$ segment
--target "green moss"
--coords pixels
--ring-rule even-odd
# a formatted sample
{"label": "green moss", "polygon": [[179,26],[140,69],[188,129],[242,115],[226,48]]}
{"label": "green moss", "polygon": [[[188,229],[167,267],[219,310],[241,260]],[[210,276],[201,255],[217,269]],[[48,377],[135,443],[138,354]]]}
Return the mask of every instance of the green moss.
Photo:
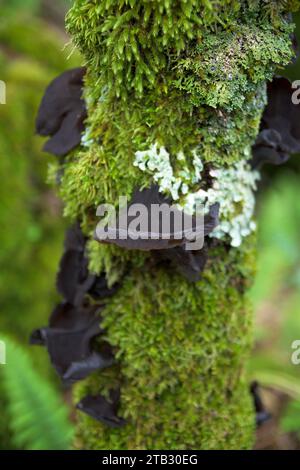
{"label": "green moss", "polygon": [[[120,19],[124,8],[133,14],[126,1],[122,7],[112,3],[101,2],[97,6],[92,2],[76,1],[68,17],[69,28],[75,36],[75,43],[81,44],[89,66],[86,90],[86,98],[89,105],[89,116],[87,122],[89,147],[71,157],[65,165],[65,173],[60,192],[65,203],[65,215],[73,219],[95,213],[96,207],[104,201],[116,204],[120,195],[130,196],[135,188],[149,186],[151,178],[133,166],[136,151],[147,149],[156,142],[168,149],[170,155],[175,155],[181,150],[187,155],[190,163],[192,150],[197,146],[203,160],[221,165],[234,163],[239,160],[244,149],[252,145],[259,129],[261,115],[266,101],[265,90],[265,81],[271,78],[277,65],[286,65],[293,55],[290,43],[291,26],[279,8],[269,13],[258,5],[247,7],[247,2],[242,2],[243,7],[236,10],[232,18],[228,15],[229,3],[225,5],[226,18],[230,18],[230,28],[219,25],[212,33],[210,21],[205,27],[205,17],[201,19],[202,26],[188,38],[184,50],[178,45],[176,55],[174,48],[173,39],[167,33],[160,38],[159,33],[153,53],[158,53],[160,46],[168,56],[169,64],[160,63],[163,72],[154,72],[155,84],[145,86],[142,97],[130,89],[133,79],[123,77],[128,64],[118,57],[117,81],[121,82],[126,104],[120,99],[114,81],[109,81],[107,74],[111,73],[112,55],[104,48],[97,64],[97,78],[95,74],[95,54],[89,54],[95,41],[105,47],[106,41],[112,40],[108,30],[100,34],[101,25],[107,23],[103,16],[109,7],[119,9]],[[142,3],[134,3],[136,11],[136,23]],[[175,159],[172,163],[175,174],[180,163]],[[141,44],[139,50],[141,54],[146,45]],[[129,51],[134,47],[129,43],[126,47]],[[193,14],[190,19],[198,24]],[[145,27],[141,19],[140,30]],[[160,16],[156,19],[160,24]]]}
{"label": "green moss", "polygon": [[[215,34],[238,26],[245,17],[251,17],[256,21],[258,16],[275,26],[282,25],[282,14],[300,6],[298,1],[288,2],[284,0],[276,2],[272,0],[263,1],[213,0],[166,0],[160,1],[138,0],[123,0],[94,1],[76,0],[68,15],[67,26],[74,39],[75,43],[84,54],[91,71],[101,87],[93,88],[94,97],[98,95],[102,85],[111,89],[118,96],[124,97],[128,91],[135,91],[140,97],[149,87],[155,90],[159,81],[166,83],[166,73],[172,64],[169,57],[187,50],[190,44],[196,41],[201,42],[206,33],[211,31]],[[99,70],[103,71],[101,78],[99,83]]]}
{"label": "green moss", "polygon": [[[145,87],[155,87],[158,73],[165,69],[167,65],[166,48],[181,51],[186,47],[186,42],[197,36],[201,37],[202,31],[201,26],[206,24],[212,27],[221,24],[231,24],[231,19],[236,16],[240,6],[237,0],[214,1],[200,0],[175,1],[165,0],[161,2],[144,0],[126,0],[122,1],[112,0],[100,2],[94,0],[90,2],[83,0],[76,0],[68,16],[68,30],[73,35],[76,44],[84,53],[95,77],[99,78],[99,70],[104,70],[103,81],[104,86],[113,86],[117,96],[124,95],[124,83],[126,82],[129,89],[134,90],[141,96]],[[98,90],[92,90],[96,94]]]}
{"label": "green moss", "polygon": [[[96,227],[96,207],[103,202],[117,204],[120,195],[130,196],[136,187],[150,186],[152,176],[134,167],[135,152],[147,149],[155,143],[166,148],[171,156],[171,164],[176,174],[182,164],[173,157],[180,151],[184,151],[187,168],[191,165],[192,151],[196,146],[203,161],[224,167],[241,160],[256,138],[266,98],[266,81],[272,77],[276,66],[284,66],[291,58],[289,12],[299,7],[299,1],[247,0],[238,1],[158,0],[107,0],[99,1],[75,0],[66,23],[88,66],[85,94],[88,105],[86,144],[66,160],[60,191],[65,204],[65,215],[72,219],[79,217],[86,233],[90,236]],[[246,292],[253,277],[255,239],[249,236],[239,250],[220,245],[209,251],[209,262],[200,282],[191,284],[166,266],[158,267],[148,255],[90,243],[90,268],[98,273],[104,266],[111,281],[123,276],[121,289],[109,302],[102,315],[108,341],[114,346],[119,365],[87,380],[77,388],[75,395],[80,399],[86,392],[107,394],[110,388],[121,387],[121,414],[129,421],[124,429],[107,429],[83,415],[79,417],[77,446],[89,449],[240,449],[252,447],[254,431],[254,414],[243,369],[251,343],[251,310],[248,306]]]}
{"label": "green moss", "polygon": [[128,425],[121,430],[110,430],[86,417],[81,417],[78,434],[85,449],[198,449],[247,448],[252,442],[254,423],[248,387],[240,376],[250,346],[251,316],[242,294],[249,285],[253,274],[254,256],[252,248],[253,240],[248,240],[242,250],[227,250],[220,247],[210,252],[210,260],[202,280],[196,284],[191,284],[172,272],[162,269],[155,271],[146,263],[142,271],[135,268],[125,279],[121,289],[107,306],[103,314],[108,339],[115,349],[118,361],[121,365],[121,379],[119,368],[95,376],[77,389],[76,398],[82,397],[86,393],[106,392],[117,383],[121,386],[122,402],[120,414],[128,420]]}
{"label": "green moss", "polygon": [[221,32],[217,35],[210,33],[194,48],[186,53],[184,58],[179,61],[176,70],[175,86],[189,94],[192,103],[196,106],[208,105],[214,108],[223,108],[230,111],[237,108],[243,109],[247,95],[255,93],[258,85],[264,83],[266,79],[271,79],[277,67],[287,65],[290,61],[292,52],[290,43],[291,25],[283,21],[280,30],[272,25],[256,20],[244,24],[238,23],[228,31]]}
{"label": "green moss", "polygon": [[[87,124],[92,142],[89,148],[70,156],[64,165],[64,173],[59,190],[65,205],[64,214],[72,220],[79,218],[83,219],[85,225],[90,225],[91,230],[95,229],[97,207],[102,203],[107,202],[117,205],[120,195],[130,197],[136,187],[150,187],[151,177],[134,166],[135,152],[149,148],[155,142],[166,147],[175,157],[180,149],[187,155],[189,166],[192,161],[192,151],[197,145],[203,161],[212,162],[219,164],[232,163],[240,159],[242,151],[252,145],[258,131],[262,112],[266,101],[265,86],[260,85],[255,93],[251,94],[245,102],[243,110],[222,113],[211,108],[195,108],[176,92],[168,96],[145,97],[143,102],[134,99],[125,107],[120,103],[104,102],[91,109]],[[173,157],[172,164],[175,174],[179,171],[181,162]]]}

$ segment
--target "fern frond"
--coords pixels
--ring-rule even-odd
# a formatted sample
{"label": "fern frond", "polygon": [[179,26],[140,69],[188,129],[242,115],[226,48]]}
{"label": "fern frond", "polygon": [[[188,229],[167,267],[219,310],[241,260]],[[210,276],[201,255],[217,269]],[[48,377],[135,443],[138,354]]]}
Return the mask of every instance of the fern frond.
{"label": "fern frond", "polygon": [[72,426],[68,418],[68,409],[60,400],[56,392],[52,386],[35,371],[28,355],[24,349],[8,338],[1,338],[5,341],[6,347],[7,364],[0,367],[0,376],[3,383],[3,388],[8,400],[8,414],[10,418],[9,426],[13,433],[13,438],[15,445],[19,448],[30,450],[65,450],[69,448],[72,439],[73,431]]}

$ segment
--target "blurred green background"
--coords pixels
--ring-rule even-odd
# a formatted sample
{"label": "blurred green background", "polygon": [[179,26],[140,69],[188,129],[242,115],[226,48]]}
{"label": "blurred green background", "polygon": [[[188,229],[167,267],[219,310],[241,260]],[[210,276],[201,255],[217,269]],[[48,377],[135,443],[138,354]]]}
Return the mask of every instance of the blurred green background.
{"label": "blurred green background", "polygon": [[[7,83],[7,104],[0,106],[0,255],[0,340],[5,340],[8,347],[8,357],[13,367],[0,366],[0,449],[65,449],[71,445],[73,430],[69,391],[62,389],[51,368],[46,353],[42,348],[32,349],[28,346],[29,333],[36,327],[45,324],[57,298],[54,281],[63,243],[64,224],[60,202],[46,182],[48,167],[56,159],[41,152],[42,140],[34,134],[34,120],[40,100],[48,83],[62,71],[80,64],[80,57],[67,44],[69,40],[64,33],[64,16],[69,0],[0,0],[0,79]],[[274,417],[258,430],[256,447],[260,449],[300,449],[300,367],[291,364],[292,342],[300,338],[300,158],[295,155],[285,167],[269,168],[264,171],[258,203],[258,270],[254,286],[250,293],[255,309],[255,344],[249,364],[249,381],[257,378],[263,387],[263,399]],[[293,79],[300,79],[300,61],[283,72]],[[296,17],[297,25],[300,30],[300,19]]]}
{"label": "blurred green background", "polygon": [[80,58],[74,54],[69,58],[71,49],[65,46],[68,40],[64,32],[64,15],[68,5],[68,1],[16,0],[0,0],[0,79],[6,83],[7,89],[6,105],[0,105],[0,303],[1,307],[0,322],[0,339],[7,342],[7,356],[14,367],[2,367],[0,371],[0,449],[63,449],[69,447],[72,432],[67,405],[68,393],[61,390],[44,348],[32,348],[28,346],[28,338],[33,329],[47,323],[47,319],[56,302],[55,276],[62,249],[64,225],[60,203],[46,183],[48,166],[55,158],[41,152],[42,140],[35,135],[35,116],[44,91],[49,82],[63,71],[80,64]]}

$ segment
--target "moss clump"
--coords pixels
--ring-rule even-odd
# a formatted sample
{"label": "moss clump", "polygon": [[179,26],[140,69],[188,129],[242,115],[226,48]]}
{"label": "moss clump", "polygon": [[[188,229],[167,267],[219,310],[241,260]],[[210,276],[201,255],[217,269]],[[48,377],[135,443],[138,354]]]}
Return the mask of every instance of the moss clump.
{"label": "moss clump", "polygon": [[[67,23],[69,32],[73,35],[76,44],[85,54],[95,78],[99,79],[99,70],[103,70],[102,81],[104,86],[113,87],[117,96],[125,96],[124,82],[127,89],[135,91],[141,96],[144,89],[151,87],[155,88],[158,73],[165,72],[168,62],[165,50],[183,51],[190,40],[202,36],[204,27],[214,27],[221,24],[231,24],[232,18],[236,17],[240,7],[240,2],[236,0],[215,1],[199,0],[175,1],[123,0],[125,1],[112,0],[100,2],[94,0],[90,2],[83,0],[76,0],[68,16]],[[98,87],[92,91],[95,97],[99,91]]]}
{"label": "moss clump", "polygon": [[237,108],[242,109],[248,95],[256,91],[259,84],[263,84],[266,79],[271,79],[277,66],[287,65],[290,61],[291,53],[290,34],[293,29],[287,21],[282,23],[281,31],[270,24],[255,19],[255,21],[249,21],[245,24],[237,24],[228,31],[221,32],[217,35],[211,33],[206,35],[200,43],[190,51],[188,50],[185,57],[179,61],[176,70],[177,77],[174,82],[175,86],[189,94],[192,103],[197,107],[205,105],[215,108],[219,107],[231,111]]}
{"label": "moss clump", "polygon": [[[136,187],[148,187],[151,183],[151,178],[134,166],[135,152],[147,149],[156,142],[168,149],[171,155],[175,156],[172,161],[174,173],[178,173],[181,168],[176,156],[179,151],[184,152],[187,157],[186,165],[191,165],[193,148],[197,147],[203,161],[221,164],[237,162],[241,157],[242,151],[252,145],[258,132],[262,113],[266,102],[265,85],[259,85],[254,93],[249,94],[244,103],[243,110],[227,111],[209,108],[195,107],[181,94],[174,91],[170,95],[161,94],[146,96],[142,102],[133,98],[124,108],[122,102],[113,103],[108,100],[91,107],[87,124],[91,141],[90,146],[69,157],[64,166],[64,173],[60,187],[60,194],[65,203],[65,215],[71,219],[90,217],[95,214],[97,206],[103,202],[116,203],[120,195],[130,197]],[[91,222],[95,228],[95,217]]]}
{"label": "moss clump", "polygon": [[133,90],[140,96],[148,88],[156,89],[158,80],[167,83],[166,74],[172,64],[172,57],[186,51],[192,43],[207,41],[207,35],[212,31],[215,36],[221,32],[236,28],[247,19],[252,18],[255,25],[258,17],[263,19],[265,26],[270,24],[282,28],[282,15],[297,8],[299,4],[298,0],[290,2],[283,0],[276,2],[272,0],[263,1],[259,0],[199,0],[164,0],[160,1],[138,0],[122,0],[94,1],[76,0],[67,18],[68,29],[74,38],[75,43],[84,53],[95,79],[99,81],[99,71],[101,71],[101,80],[92,92],[95,97],[101,92],[101,85],[113,89],[116,96],[125,96]]}
{"label": "moss clump", "polygon": [[[157,2],[95,2],[76,0],[68,16],[68,28],[74,36],[75,43],[81,48],[89,68],[86,90],[86,98],[89,108],[89,116],[87,122],[87,147],[69,159],[66,165],[60,193],[65,203],[65,214],[71,218],[84,217],[89,212],[94,213],[97,206],[104,201],[115,203],[121,194],[130,197],[135,187],[147,187],[152,180],[133,166],[135,152],[147,149],[155,143],[168,149],[171,156],[183,151],[187,156],[187,165],[191,162],[191,152],[196,146],[203,161],[222,165],[234,163],[239,160],[244,149],[252,145],[258,132],[262,112],[266,102],[265,81],[271,78],[276,66],[286,65],[293,55],[290,42],[291,27],[286,13],[280,5],[273,8],[272,3],[226,2],[215,11],[214,22],[199,13],[207,10],[208,2],[162,2],[160,14],[156,12]],[[133,31],[132,21],[141,35],[147,37],[147,44],[142,41],[138,48],[137,56],[148,63],[146,49],[154,27],[157,41],[152,48],[152,54],[168,58],[168,63],[159,62],[162,71],[149,69],[154,77],[143,88],[143,95],[134,85],[138,71],[133,62],[126,60],[126,53],[118,53],[116,43],[112,38],[120,28],[128,28]],[[177,43],[162,20],[161,15],[181,12],[188,4],[191,10],[189,36],[182,30],[178,37],[184,41],[185,47]],[[151,21],[144,23],[147,8],[152,8]],[[129,54],[135,49],[129,40],[125,45]],[[179,165],[175,158],[172,165],[176,174]],[[113,67],[115,54],[117,58],[117,70]],[[112,33],[113,14],[117,15]],[[222,24],[221,18],[226,18],[226,24]],[[176,31],[176,18],[172,19]],[[157,21],[157,32],[154,26]]]}
{"label": "moss clump", "polygon": [[[119,196],[130,196],[135,188],[149,186],[153,181],[151,175],[134,166],[136,152],[146,150],[155,144],[166,149],[170,157],[182,152],[186,157],[183,163],[171,157],[171,165],[176,174],[181,164],[191,167],[195,146],[204,164],[227,168],[243,159],[255,139],[266,100],[266,80],[270,79],[276,66],[284,66],[291,58],[289,12],[300,6],[298,1],[248,0],[237,1],[191,0],[104,0],[75,0],[67,18],[67,27],[84,56],[88,70],[85,93],[88,110],[87,129],[81,149],[66,159],[60,189],[65,205],[65,214],[72,219],[79,217],[89,237],[96,227],[96,207],[103,202],[117,204]],[[250,448],[253,442],[254,420],[243,367],[251,342],[251,314],[244,294],[253,276],[254,240],[250,235],[239,250],[220,244],[209,252],[209,263],[200,282],[191,284],[164,266],[159,267],[150,256],[106,246],[98,247],[90,241],[90,265],[96,272],[106,267],[109,279],[115,279],[126,273],[120,290],[105,308],[103,324],[107,329],[107,339],[114,346],[118,365],[110,370],[94,376],[78,387],[76,396],[81,398],[85,392],[107,394],[110,388],[121,387],[121,414],[129,421],[125,429],[109,430],[82,415],[78,420],[78,446],[91,449],[213,449]]]}
{"label": "moss clump", "polygon": [[121,289],[112,300],[103,313],[103,324],[107,329],[107,337],[115,349],[121,372],[118,367],[108,372],[97,375],[77,388],[76,399],[87,393],[108,393],[109,389],[117,385],[121,387],[121,414],[129,421],[123,430],[109,430],[85,416],[81,420],[78,435],[84,448],[97,449],[211,449],[247,448],[251,445],[254,426],[251,401],[244,379],[239,376],[248,353],[250,344],[251,316],[243,294],[251,281],[254,267],[253,240],[248,239],[242,250],[227,250],[221,246],[211,251],[209,263],[200,282],[192,285],[181,277],[165,269],[154,270],[146,263],[141,277],[141,270],[135,269],[125,279]]}

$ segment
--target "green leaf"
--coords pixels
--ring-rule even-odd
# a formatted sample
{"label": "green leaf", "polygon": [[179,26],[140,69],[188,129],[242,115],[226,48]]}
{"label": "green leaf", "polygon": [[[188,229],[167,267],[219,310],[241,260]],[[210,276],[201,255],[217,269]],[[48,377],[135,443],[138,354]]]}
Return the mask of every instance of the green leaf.
{"label": "green leaf", "polygon": [[10,339],[5,337],[0,339],[6,343],[6,357],[7,365],[0,365],[0,376],[2,380],[5,395],[8,401],[8,414],[10,419],[9,426],[12,430],[14,443],[19,448],[29,450],[67,450],[72,442],[73,430],[72,426],[68,418],[68,410],[61,400],[53,387],[35,371],[28,355],[25,350]]}

